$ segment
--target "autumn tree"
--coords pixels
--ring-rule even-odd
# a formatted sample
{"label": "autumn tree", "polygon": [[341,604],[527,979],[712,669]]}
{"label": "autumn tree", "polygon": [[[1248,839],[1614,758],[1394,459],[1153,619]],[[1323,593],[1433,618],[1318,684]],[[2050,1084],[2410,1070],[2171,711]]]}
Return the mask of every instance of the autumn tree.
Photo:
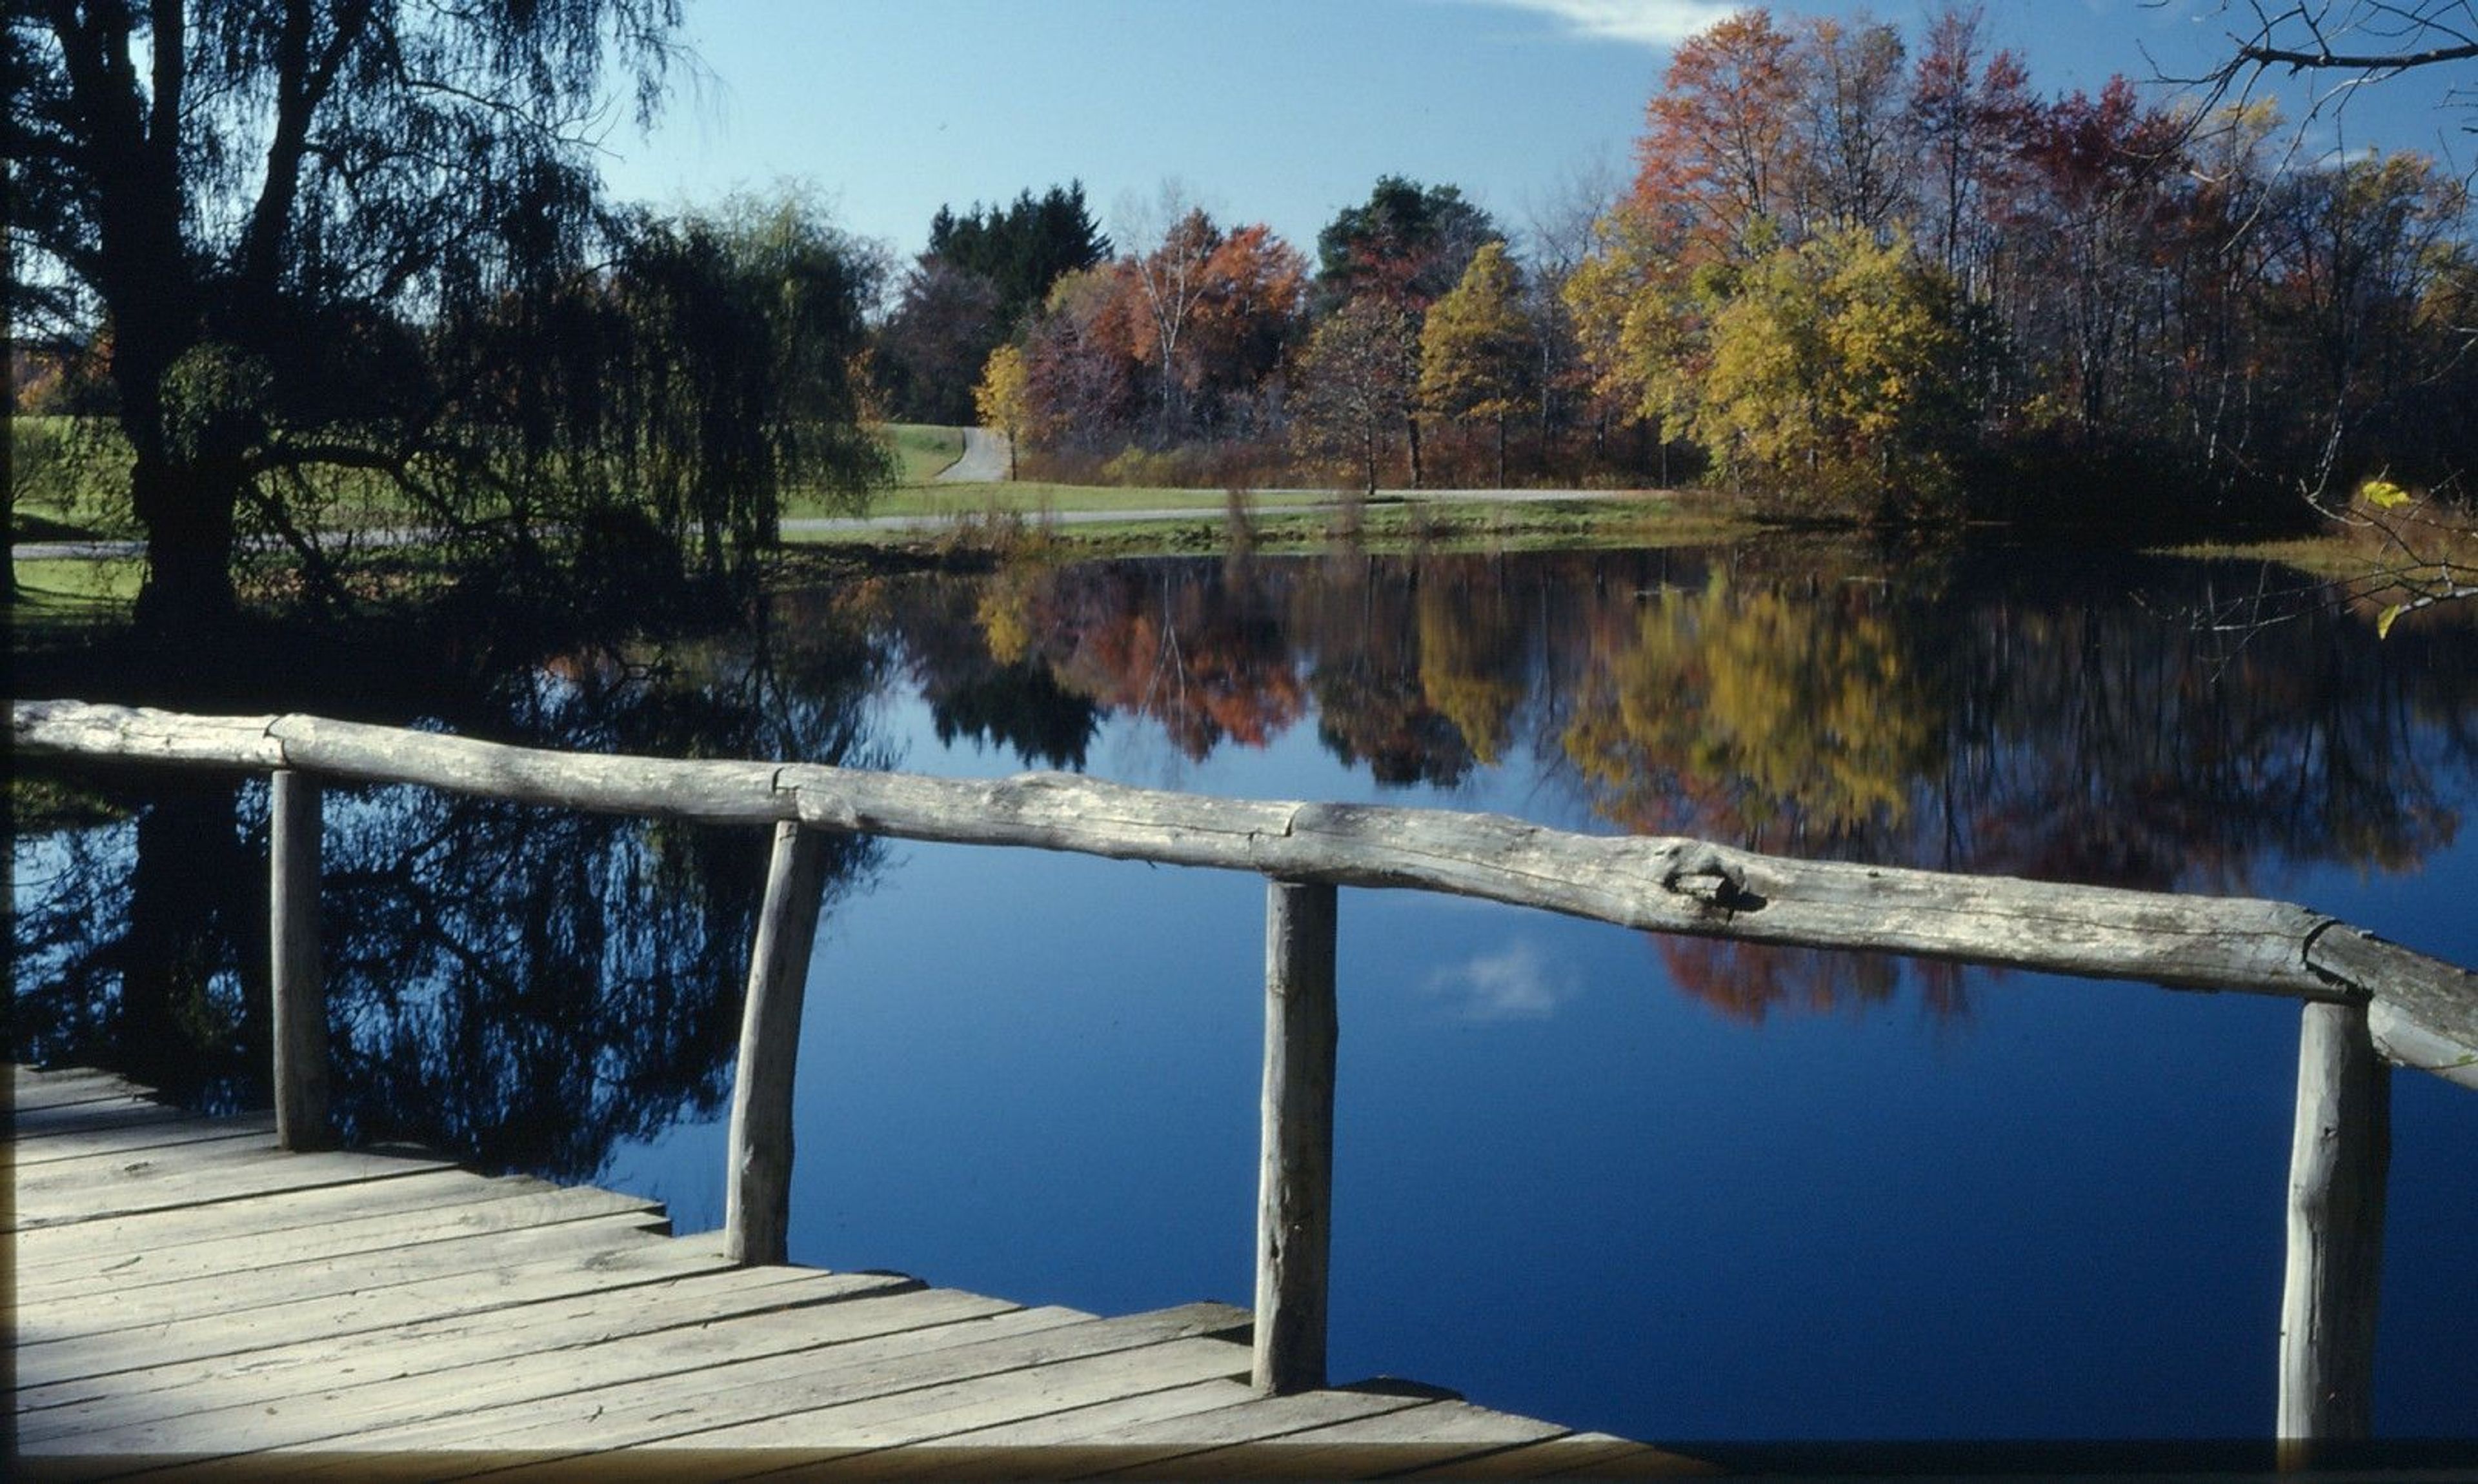
{"label": "autumn tree", "polygon": [[1329,309],[1346,299],[1374,294],[1418,314],[1455,286],[1474,255],[1487,242],[1504,238],[1490,214],[1464,198],[1458,187],[1442,184],[1426,186],[1402,176],[1380,176],[1366,202],[1341,210],[1317,237],[1320,307]]}
{"label": "autumn tree", "polygon": [[1150,366],[1157,390],[1157,436],[1165,440],[1173,437],[1182,410],[1185,384],[1180,372],[1182,349],[1197,312],[1207,291],[1207,266],[1223,242],[1223,231],[1201,208],[1190,205],[1176,184],[1165,184],[1158,204],[1130,222],[1129,252],[1123,275],[1140,295],[1149,333],[1137,347],[1138,357]]}
{"label": "autumn tree", "polygon": [[1696,291],[1697,271],[1689,265],[1684,233],[1674,217],[1656,213],[1632,199],[1620,203],[1596,224],[1594,250],[1569,274],[1561,295],[1575,321],[1580,354],[1590,373],[1594,396],[1605,405],[1658,428],[1663,442],[1662,480],[1667,483],[1666,451],[1672,434],[1691,420],[1707,359],[1704,303]]}
{"label": "autumn tree", "polygon": [[1822,16],[1807,23],[1794,55],[1801,177],[1799,217],[1810,225],[1883,231],[1909,215],[1911,173],[1905,137],[1904,43],[1896,27],[1881,21],[1848,22]]}
{"label": "autumn tree", "polygon": [[1004,339],[998,287],[988,277],[924,253],[905,274],[895,310],[878,331],[878,365],[890,403],[902,416],[930,423],[958,424],[972,420],[970,389],[992,349]]}
{"label": "autumn tree", "polygon": [[[1298,333],[1307,287],[1307,264],[1303,255],[1261,222],[1235,227],[1224,237],[1205,263],[1181,372],[1209,430],[1244,422],[1259,425],[1265,418],[1256,402],[1279,371]],[[1246,418],[1237,410],[1249,407]]]}
{"label": "autumn tree", "polygon": [[2012,234],[2036,291],[2016,330],[2027,350],[2046,358],[2085,436],[2107,432],[2117,407],[2121,380],[2137,371],[2159,266],[2171,258],[2181,208],[2172,189],[2184,165],[2184,126],[2170,112],[2142,105],[2127,79],[2112,76],[2095,98],[2077,90],[2048,106],[2032,126],[2024,152],[2028,177]]}
{"label": "autumn tree", "polygon": [[1690,425],[1695,437],[1734,475],[1811,499],[1823,497],[1869,519],[1927,514],[1952,495],[1955,421],[1949,401],[1958,344],[1950,289],[1939,273],[1916,263],[1903,239],[1881,244],[1861,229],[1848,227],[1772,252],[1727,282],[1707,284],[1710,298],[1708,369]]}
{"label": "autumn tree", "polygon": [[1481,246],[1456,287],[1431,306],[1422,330],[1419,399],[1425,408],[1449,418],[1487,420],[1495,424],[1498,486],[1507,484],[1507,426],[1510,418],[1525,409],[1535,392],[1532,327],[1524,312],[1520,275],[1502,241]]}
{"label": "autumn tree", "polygon": [[1757,8],[1735,13],[1677,45],[1659,90],[1648,105],[1646,131],[1638,142],[1633,209],[1682,232],[1698,257],[1746,257],[1762,222],[1778,227],[1795,221],[1802,163],[1794,118],[1800,84],[1792,36],[1776,25],[1768,10]]}
{"label": "autumn tree", "polygon": [[1913,70],[1907,107],[1907,137],[1918,153],[1916,167],[1917,234],[1922,246],[1969,295],[1989,295],[1997,225],[2005,211],[2036,112],[2025,66],[2012,51],[1988,49],[1983,9],[1946,7],[1935,14]]}
{"label": "autumn tree", "polygon": [[[1380,176],[1366,203],[1343,209],[1318,235],[1318,312],[1328,314],[1341,305],[1366,296],[1378,299],[1405,315],[1415,340],[1428,308],[1458,283],[1469,263],[1486,241],[1504,239],[1494,219],[1450,185],[1424,186],[1405,177]],[[1425,483],[1419,408],[1416,398],[1405,404],[1403,430],[1409,452],[1411,485],[1417,489]]]}
{"label": "autumn tree", "polygon": [[1029,378],[1024,354],[1016,344],[1003,344],[993,351],[974,390],[975,410],[980,424],[1000,431],[1009,440],[1009,479],[1017,477],[1017,440],[1029,419]]}
{"label": "autumn tree", "polygon": [[1291,403],[1294,440],[1304,453],[1350,458],[1362,466],[1366,492],[1378,490],[1380,457],[1391,447],[1395,430],[1406,424],[1416,395],[1421,344],[1409,312],[1374,294],[1347,302],[1318,324],[1301,359]]}
{"label": "autumn tree", "polygon": [[1150,328],[1124,264],[1112,264],[1066,276],[1053,286],[1046,305],[1027,329],[1024,347],[1026,369],[1026,420],[1024,434],[1036,446],[1093,453],[1124,441],[1145,405],[1138,348]]}

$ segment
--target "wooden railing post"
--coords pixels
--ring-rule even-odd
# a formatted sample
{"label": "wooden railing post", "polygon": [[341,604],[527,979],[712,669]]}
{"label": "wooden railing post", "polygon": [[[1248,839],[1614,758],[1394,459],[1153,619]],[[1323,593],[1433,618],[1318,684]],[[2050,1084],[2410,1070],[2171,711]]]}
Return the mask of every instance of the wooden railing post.
{"label": "wooden railing post", "polygon": [[1252,1377],[1256,1390],[1277,1395],[1320,1388],[1326,1377],[1333,1108],[1338,1020],[1335,991],[1336,887],[1274,880],[1268,883],[1266,1018]]}
{"label": "wooden railing post", "polygon": [[2288,1218],[2288,1251],[2282,1319],[2277,1432],[2285,1462],[2309,1462],[2311,1442],[2370,1438],[2372,1379],[2390,1142],[2390,1069],[2373,1048],[2364,1006],[2311,1003],[2303,1008]]}
{"label": "wooden railing post", "polygon": [[731,1113],[726,1198],[725,1256],[739,1264],[779,1264],[787,1261],[791,1170],[793,1163],[793,1094],[806,977],[822,894],[826,837],[788,821],[775,827],[768,881],[748,972]]}
{"label": "wooden railing post", "polygon": [[291,1151],[323,1148],[335,1142],[329,1116],[328,1018],[322,976],[318,905],[321,868],[322,792],[319,780],[290,768],[272,772],[269,809],[272,1068],[278,1145]]}

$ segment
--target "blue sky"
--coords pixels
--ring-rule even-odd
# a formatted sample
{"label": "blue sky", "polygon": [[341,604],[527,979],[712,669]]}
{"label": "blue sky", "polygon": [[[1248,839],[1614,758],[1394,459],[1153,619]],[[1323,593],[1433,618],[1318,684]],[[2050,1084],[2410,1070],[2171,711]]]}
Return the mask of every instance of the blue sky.
{"label": "blue sky", "polygon": [[[1675,42],[1733,7],[1684,0],[690,0],[686,37],[702,66],[679,79],[670,107],[650,138],[622,125],[609,136],[605,178],[620,196],[671,206],[795,179],[815,186],[845,228],[916,253],[938,206],[1006,200],[1022,189],[1079,178],[1105,227],[1174,181],[1226,224],[1262,220],[1305,250],[1337,209],[1363,200],[1379,173],[1457,185],[1514,230],[1560,196],[1564,183],[1596,168],[1624,177],[1643,112]],[[1994,39],[2024,53],[2042,90],[2098,87],[2114,70],[2141,80],[2192,65],[2226,43],[2213,0],[1985,0]],[[2439,89],[2412,77],[2352,106],[2345,142],[2438,148],[2454,121],[2431,112]],[[1897,22],[1915,42],[1931,6],[1914,0],[1774,6],[1777,15],[1869,13]]]}

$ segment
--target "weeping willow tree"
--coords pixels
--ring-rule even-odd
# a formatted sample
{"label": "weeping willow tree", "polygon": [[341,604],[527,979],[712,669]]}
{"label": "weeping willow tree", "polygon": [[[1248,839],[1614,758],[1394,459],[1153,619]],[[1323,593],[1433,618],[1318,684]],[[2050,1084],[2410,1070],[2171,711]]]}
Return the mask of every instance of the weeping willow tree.
{"label": "weeping willow tree", "polygon": [[631,505],[666,536],[696,539],[715,566],[725,544],[762,539],[784,488],[814,477],[846,496],[865,490],[885,465],[852,431],[843,358],[855,345],[861,262],[803,211],[776,223],[659,223],[603,209],[592,155],[620,107],[649,122],[677,57],[678,0],[56,0],[10,8],[5,58],[13,268],[57,295],[102,350],[131,457],[129,505],[148,542],[139,622],[164,636],[211,630],[235,611],[235,557],[253,532],[289,543],[332,591],[318,531],[326,505],[353,491],[460,544],[584,550],[596,521]]}

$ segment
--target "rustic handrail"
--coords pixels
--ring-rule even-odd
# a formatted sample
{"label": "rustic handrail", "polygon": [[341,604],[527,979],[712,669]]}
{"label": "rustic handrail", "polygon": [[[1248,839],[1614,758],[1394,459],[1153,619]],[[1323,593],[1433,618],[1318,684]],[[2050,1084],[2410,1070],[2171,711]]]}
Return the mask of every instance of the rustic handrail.
{"label": "rustic handrail", "polygon": [[1496,900],[1652,931],[1801,946],[1881,951],[2066,974],[2370,1005],[2376,1043],[2390,1059],[2478,1086],[2478,975],[2300,905],[2258,898],[2203,896],[1769,856],[1686,838],[1584,836],[1497,816],[1412,808],[1242,800],[1128,787],[1049,772],[979,782],[808,765],[564,753],[301,715],[216,717],[72,701],[14,701],[12,731],[18,749],[252,769],[291,769],[366,782],[415,783],[509,800],[714,823],[784,824],[947,843],[1036,847],[1166,864],[1242,869],[1284,880],[1370,888],[1414,888]]}
{"label": "rustic handrail", "polygon": [[[793,1071],[806,967],[822,892],[822,832],[838,831],[1247,870],[1269,878],[1266,1019],[1254,1372],[1261,1390],[1288,1392],[1323,1384],[1335,1030],[1335,887],[1413,888],[1494,900],[1646,930],[1798,946],[1882,951],[2067,974],[2287,995],[2309,1003],[2293,1192],[2301,1230],[2325,1231],[2325,1210],[2380,1177],[2380,1157],[2333,1164],[2305,1122],[2329,1097],[2319,1048],[2347,1034],[2386,1059],[2478,1088],[2478,975],[2299,905],[1783,858],[1682,838],[1584,836],[1496,816],[1408,808],[1243,800],[1127,787],[1053,773],[972,782],[811,765],[566,753],[306,716],[207,717],[69,700],[12,702],[13,743],[22,752],[268,771],[274,775],[272,869],[280,1139],[290,1148],[325,1139],[325,1019],[316,980],[318,780],[418,784],[510,801],[721,824],[772,825],[773,859],[749,972],[732,1113],[726,1245],[737,1262],[783,1262],[788,1220]],[[2382,1219],[2379,1197],[2354,1231],[2291,1281],[2288,1312],[2301,1339],[2283,1366],[2302,1395],[2335,1374],[2358,1396],[2371,1359],[2371,1330],[2328,1320],[2367,1304]],[[2363,1407],[2293,1403],[2284,1395],[2281,1429],[2308,1436],[2362,1431]]]}

